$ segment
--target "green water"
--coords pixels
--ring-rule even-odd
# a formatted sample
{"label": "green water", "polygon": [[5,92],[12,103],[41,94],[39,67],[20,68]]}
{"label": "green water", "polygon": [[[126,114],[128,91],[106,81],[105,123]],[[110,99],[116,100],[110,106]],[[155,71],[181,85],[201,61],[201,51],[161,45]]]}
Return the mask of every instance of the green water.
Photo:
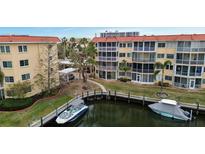
{"label": "green water", "polygon": [[[205,126],[205,116],[197,116],[197,118],[190,122],[187,122],[175,120],[163,117],[151,111],[148,107],[144,107],[140,105],[132,104],[117,102],[116,103],[104,101],[99,101],[95,103],[90,105],[89,104],[89,109],[87,113],[77,120],[75,123],[63,125],[63,127],[71,126],[88,127],[198,127]],[[55,123],[55,119],[46,125],[49,126],[60,126]]]}

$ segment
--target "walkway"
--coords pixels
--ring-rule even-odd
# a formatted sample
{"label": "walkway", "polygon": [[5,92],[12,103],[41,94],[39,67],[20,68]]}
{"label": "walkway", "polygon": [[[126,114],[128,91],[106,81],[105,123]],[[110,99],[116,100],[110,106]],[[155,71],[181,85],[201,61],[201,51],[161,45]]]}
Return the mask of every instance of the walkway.
{"label": "walkway", "polygon": [[103,92],[107,92],[106,88],[101,84],[95,81],[88,79],[87,81],[97,85],[100,87]]}

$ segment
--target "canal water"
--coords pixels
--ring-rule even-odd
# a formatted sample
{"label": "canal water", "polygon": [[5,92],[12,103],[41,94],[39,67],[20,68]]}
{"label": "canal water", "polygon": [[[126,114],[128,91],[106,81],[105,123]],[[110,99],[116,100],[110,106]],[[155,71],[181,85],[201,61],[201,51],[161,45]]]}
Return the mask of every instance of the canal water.
{"label": "canal water", "polygon": [[56,124],[55,119],[54,119],[45,125],[47,127],[70,127],[74,126],[83,127],[205,127],[205,116],[199,116],[195,117],[195,119],[190,122],[187,122],[176,120],[171,119],[163,117],[157,114],[152,112],[148,107],[144,107],[140,105],[124,103],[120,102],[104,101],[98,101],[95,103],[93,103],[89,105],[89,110],[81,117],[76,121],[73,123],[66,124],[64,125],[60,125]]}

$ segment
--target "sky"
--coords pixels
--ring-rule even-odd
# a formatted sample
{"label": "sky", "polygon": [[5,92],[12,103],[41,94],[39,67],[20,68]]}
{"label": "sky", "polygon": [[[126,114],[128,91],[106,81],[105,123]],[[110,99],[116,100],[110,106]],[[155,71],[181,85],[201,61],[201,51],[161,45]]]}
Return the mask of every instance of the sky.
{"label": "sky", "polygon": [[110,31],[116,31],[116,30],[120,32],[127,31],[136,31],[140,32],[140,35],[149,35],[178,34],[200,34],[204,33],[205,35],[205,27],[0,27],[0,35],[8,35],[12,34],[19,35],[24,35],[45,36],[56,36],[61,38],[65,37],[69,38],[72,37],[80,38],[85,37],[91,38],[94,37],[96,33],[98,37],[101,32]]}

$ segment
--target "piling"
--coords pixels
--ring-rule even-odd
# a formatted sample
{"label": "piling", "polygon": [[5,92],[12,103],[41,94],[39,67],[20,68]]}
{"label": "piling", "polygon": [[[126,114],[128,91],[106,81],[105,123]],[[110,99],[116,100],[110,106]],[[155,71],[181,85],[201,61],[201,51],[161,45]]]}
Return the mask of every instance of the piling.
{"label": "piling", "polygon": [[196,115],[200,114],[199,113],[199,103],[197,101],[197,106]]}
{"label": "piling", "polygon": [[82,99],[84,97],[84,93],[82,91]]}
{"label": "piling", "polygon": [[43,126],[43,118],[41,116],[40,120],[41,122],[41,126]]}
{"label": "piling", "polygon": [[145,96],[143,94],[143,107],[145,104]]}
{"label": "piling", "polygon": [[130,92],[128,92],[128,103],[130,103]]}
{"label": "piling", "polygon": [[56,109],[56,118],[58,115],[58,109]]}
{"label": "piling", "polygon": [[97,100],[96,95],[96,90],[94,90],[94,96],[95,100]]}
{"label": "piling", "polygon": [[115,91],[115,99],[114,99],[116,103],[116,89]]}

